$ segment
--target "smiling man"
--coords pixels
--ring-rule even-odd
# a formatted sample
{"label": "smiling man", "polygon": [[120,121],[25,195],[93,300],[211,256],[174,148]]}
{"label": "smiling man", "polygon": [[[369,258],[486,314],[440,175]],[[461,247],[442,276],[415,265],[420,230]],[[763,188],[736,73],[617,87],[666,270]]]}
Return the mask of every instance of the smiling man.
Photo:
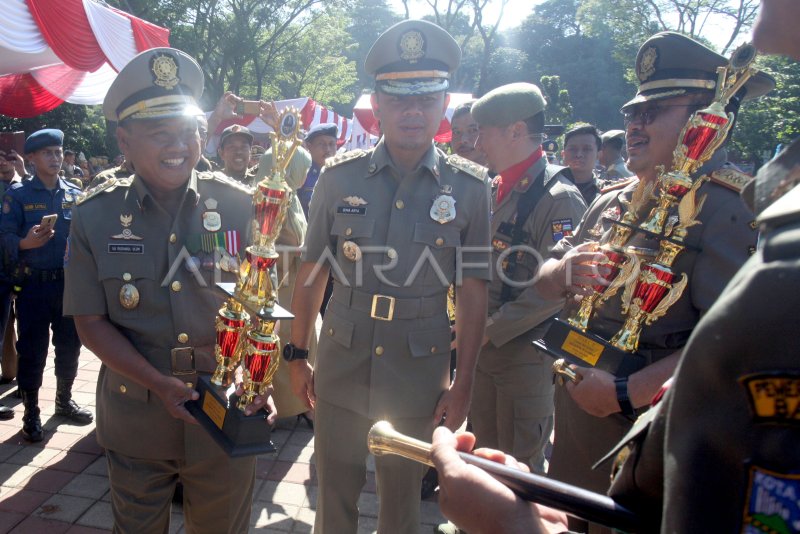
{"label": "smiling man", "polygon": [[[236,280],[232,261],[221,260],[238,254],[238,244],[246,243],[252,215],[250,190],[230,179],[193,170],[201,154],[196,102],[203,90],[203,74],[195,60],[177,49],[158,48],[139,53],[118,75],[107,94],[103,108],[106,119],[119,123],[116,132],[119,147],[136,172],[131,178],[111,178],[84,196],[75,210],[66,268],[65,313],[73,316],[82,340],[103,362],[97,385],[98,409],[97,440],[106,449],[115,529],[124,532],[166,532],[170,524],[170,502],[179,479],[183,484],[185,528],[193,532],[236,533],[248,531],[254,482],[255,457],[230,458],[196,422],[183,405],[199,396],[193,387],[199,373],[210,374],[216,366],[214,321],[223,299],[213,282]],[[259,409],[268,399],[259,396],[247,410]]]}
{"label": "smiling man", "polygon": [[[645,367],[629,376],[615,376],[598,368],[582,367],[577,371],[583,378],[577,383],[569,382],[556,390],[555,443],[549,476],[596,491],[605,492],[609,485],[609,467],[592,470],[592,466],[627,432],[639,409],[647,405],[666,379],[671,376],[688,338],[699,319],[711,306],[734,274],[754,250],[756,239],[752,215],[739,197],[739,191],[748,178],[726,164],[727,153],[721,147],[695,176],[708,175],[710,179],[699,188],[697,198],[706,197],[698,218],[701,223],[688,229],[686,249],[673,264],[673,271],[688,275],[688,287],[663,318],[643,329],[638,352],[646,361]],[[727,60],[699,43],[677,33],[663,32],[653,36],[642,45],[637,58],[636,71],[640,83],[637,95],[623,107],[628,155],[628,167],[640,179],[599,197],[585,214],[574,237],[564,239],[556,246],[555,254],[561,258],[545,264],[537,289],[556,298],[569,292],[582,293],[594,282],[591,264],[605,260],[605,255],[593,252],[597,242],[610,228],[610,220],[621,218],[639,182],[656,183],[659,165],[670,168],[680,132],[693,112],[708,105],[712,101],[717,78],[716,67],[727,65]],[[591,330],[609,340],[622,327],[621,294],[617,294],[597,310],[590,324]],[[774,81],[763,73],[750,80],[731,101],[727,110],[736,113],[742,101],[763,95],[774,86]],[[627,244],[645,248],[658,248],[658,242],[636,234]],[[569,316],[573,309],[568,307],[561,316]],[[642,211],[647,214],[652,203]]]}
{"label": "smiling man", "polygon": [[[351,152],[330,160],[321,174],[311,199],[308,235],[292,303],[294,319],[291,341],[283,351],[291,369],[294,391],[311,406],[316,403],[315,446],[319,489],[315,533],[348,534],[358,531],[358,496],[366,480],[367,432],[376,419],[388,418],[402,432],[428,440],[434,427],[442,421],[453,430],[463,424],[469,405],[476,359],[484,326],[486,305],[487,255],[462,251],[468,246],[486,250],[489,243],[488,191],[469,161],[437,151],[432,141],[447,107],[449,78],[460,62],[460,47],[448,33],[432,23],[408,19],[388,29],[377,39],[366,59],[366,71],[376,77],[371,105],[385,135],[374,150]],[[417,532],[420,527],[419,489],[424,467],[399,457],[381,456],[375,460],[379,500],[378,532]],[[446,296],[450,282],[456,282],[457,322],[464,330],[458,337],[458,364],[455,382],[449,383],[450,333]],[[330,271],[335,285],[322,325],[315,370],[306,361],[308,342]]]}
{"label": "smiling man", "polygon": [[451,121],[452,137],[451,144],[451,148],[457,155],[483,166],[487,165],[486,156],[481,149],[476,147],[479,131],[479,127],[477,123],[470,112],[475,100],[471,100],[458,106],[454,109]]}

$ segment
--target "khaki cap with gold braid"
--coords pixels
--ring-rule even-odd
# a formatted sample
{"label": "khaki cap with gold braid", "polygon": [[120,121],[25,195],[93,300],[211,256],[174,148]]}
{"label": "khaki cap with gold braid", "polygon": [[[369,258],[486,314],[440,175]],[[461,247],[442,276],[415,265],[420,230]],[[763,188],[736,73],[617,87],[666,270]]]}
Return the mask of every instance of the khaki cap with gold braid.
{"label": "khaki cap with gold braid", "polygon": [[154,48],[142,52],[136,56],[121,70],[112,84],[103,103],[104,116],[110,121],[117,122],[127,120],[156,119],[183,116],[195,116],[202,113],[197,103],[203,92],[204,78],[202,71],[196,61],[185,52],[172,48]]}

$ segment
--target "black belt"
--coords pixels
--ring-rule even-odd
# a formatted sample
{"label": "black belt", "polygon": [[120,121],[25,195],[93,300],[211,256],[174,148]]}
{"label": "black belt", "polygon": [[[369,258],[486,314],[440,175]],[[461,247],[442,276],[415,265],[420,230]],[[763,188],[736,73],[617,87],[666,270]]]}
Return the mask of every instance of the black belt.
{"label": "black belt", "polygon": [[31,278],[38,281],[42,282],[46,282],[59,281],[64,279],[64,269],[59,269],[47,270],[31,269]]}
{"label": "black belt", "polygon": [[343,305],[362,312],[369,313],[370,317],[377,320],[390,321],[394,319],[412,319],[432,317],[446,312],[446,292],[434,297],[400,298],[364,292],[335,283],[331,299]]}

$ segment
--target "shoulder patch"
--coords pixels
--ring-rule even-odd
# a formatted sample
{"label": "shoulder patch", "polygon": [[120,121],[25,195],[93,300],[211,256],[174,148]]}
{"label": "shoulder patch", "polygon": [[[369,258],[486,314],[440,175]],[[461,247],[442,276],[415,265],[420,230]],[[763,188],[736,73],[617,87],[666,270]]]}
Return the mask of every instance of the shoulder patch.
{"label": "shoulder patch", "polygon": [[710,181],[721,185],[738,193],[743,189],[745,185],[754,179],[754,178],[732,167],[726,167],[712,172],[710,176]]}
{"label": "shoulder patch", "polygon": [[119,187],[126,187],[130,186],[131,182],[130,178],[123,178],[119,179],[114,177],[110,177],[105,181],[92,188],[83,192],[77,196],[76,205],[80,205],[104,192],[109,192]]}
{"label": "shoulder patch", "polygon": [[482,181],[486,181],[486,169],[483,167],[471,161],[457,155],[448,155],[447,160],[448,164],[455,169],[463,172],[473,177]]}
{"label": "shoulder patch", "polygon": [[341,164],[358,159],[371,153],[362,149],[355,149],[350,151],[342,153],[327,159],[323,168],[326,169],[332,168]]}
{"label": "shoulder patch", "polygon": [[603,184],[599,192],[602,194],[612,191],[623,189],[638,180],[636,176],[624,179]]}

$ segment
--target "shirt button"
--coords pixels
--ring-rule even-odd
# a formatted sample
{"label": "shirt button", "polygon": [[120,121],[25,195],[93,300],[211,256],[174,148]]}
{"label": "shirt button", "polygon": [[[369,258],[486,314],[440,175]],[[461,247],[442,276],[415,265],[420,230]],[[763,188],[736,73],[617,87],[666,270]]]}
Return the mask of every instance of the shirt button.
{"label": "shirt button", "polygon": [[347,228],[345,231],[345,235],[350,236],[352,233],[352,228]]}
{"label": "shirt button", "polygon": [[387,251],[387,255],[390,259],[394,259],[397,258],[397,253],[395,249],[391,248]]}
{"label": "shirt button", "polygon": [[185,384],[189,389],[193,389],[193,383],[191,382],[185,382]]}
{"label": "shirt button", "polygon": [[120,392],[124,394],[127,390],[126,386],[123,384],[119,386],[119,388]]}
{"label": "shirt button", "polygon": [[124,281],[129,281],[132,279],[132,275],[131,274],[126,272],[127,273],[123,273],[122,277]]}
{"label": "shirt button", "polygon": [[332,328],[329,328],[328,333],[329,336],[333,336],[335,332],[336,331]]}
{"label": "shirt button", "polygon": [[171,233],[169,237],[169,242],[173,244],[176,243],[177,239],[177,237],[175,233]]}
{"label": "shirt button", "polygon": [[444,240],[442,237],[438,237],[435,241],[435,243],[437,246],[441,246],[444,244]]}
{"label": "shirt button", "polygon": [[189,338],[188,334],[184,333],[180,333],[177,338],[178,342],[183,343],[187,343],[189,339]]}
{"label": "shirt button", "polygon": [[174,292],[178,292],[181,290],[182,286],[180,282],[178,281],[173,281],[171,284],[171,288]]}
{"label": "shirt button", "polygon": [[375,349],[375,353],[377,356],[381,356],[384,352],[384,348],[381,346],[377,346]]}
{"label": "shirt button", "polygon": [[404,207],[404,202],[401,200],[397,200],[395,204],[395,205],[398,210],[402,210]]}
{"label": "shirt button", "polygon": [[437,350],[436,346],[432,346],[430,350],[431,353],[433,354],[437,352]]}

